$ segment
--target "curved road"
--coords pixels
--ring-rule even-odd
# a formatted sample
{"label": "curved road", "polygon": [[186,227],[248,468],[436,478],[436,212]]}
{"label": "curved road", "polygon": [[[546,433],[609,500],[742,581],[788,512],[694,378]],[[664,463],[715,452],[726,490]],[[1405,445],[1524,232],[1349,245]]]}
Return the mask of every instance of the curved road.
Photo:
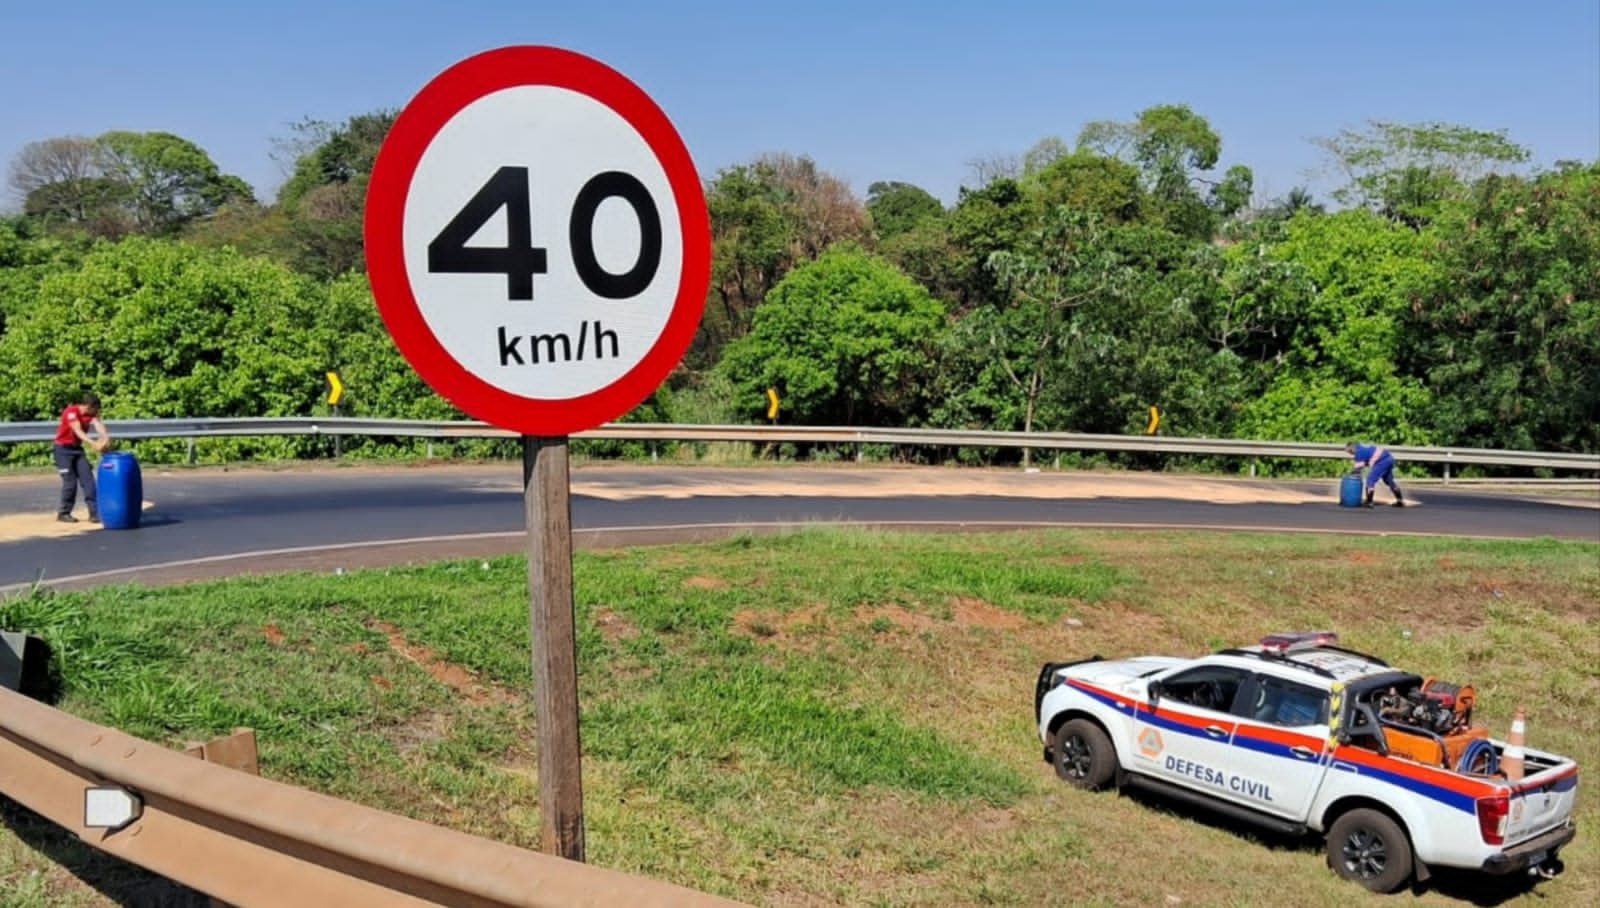
{"label": "curved road", "polygon": [[[1336,482],[1271,482],[1148,474],[1025,473],[1018,470],[965,470],[934,468],[778,468],[644,467],[603,465],[572,470],[571,503],[575,547],[709,538],[747,527],[759,529],[819,523],[909,526],[1150,526],[1600,540],[1600,497],[1592,493],[1555,497],[1412,485],[1408,493],[1421,507],[1348,509],[1336,505]],[[51,517],[57,480],[52,473],[0,478],[0,593],[41,579],[62,588],[135,580],[152,583],[257,570],[329,569],[526,551],[519,465],[446,466],[144,471],[145,519],[135,532],[60,526]]]}

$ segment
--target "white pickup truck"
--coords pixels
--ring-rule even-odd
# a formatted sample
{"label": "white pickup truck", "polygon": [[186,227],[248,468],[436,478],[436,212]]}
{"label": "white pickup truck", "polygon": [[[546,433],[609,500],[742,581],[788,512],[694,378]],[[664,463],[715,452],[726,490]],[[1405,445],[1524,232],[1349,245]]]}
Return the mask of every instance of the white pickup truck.
{"label": "white pickup truck", "polygon": [[1523,746],[1521,779],[1511,763],[1516,754],[1471,721],[1473,691],[1391,668],[1381,659],[1333,646],[1334,634],[1322,633],[1275,635],[1258,644],[1191,659],[1157,656],[1117,660],[1092,659],[1045,663],[1038,678],[1034,704],[1045,759],[1067,783],[1090,790],[1132,784],[1288,834],[1322,833],[1331,869],[1375,892],[1392,892],[1413,879],[1427,881],[1430,867],[1472,868],[1495,874],[1524,871],[1546,880],[1562,872],[1558,852],[1573,839],[1578,766],[1567,758]]}

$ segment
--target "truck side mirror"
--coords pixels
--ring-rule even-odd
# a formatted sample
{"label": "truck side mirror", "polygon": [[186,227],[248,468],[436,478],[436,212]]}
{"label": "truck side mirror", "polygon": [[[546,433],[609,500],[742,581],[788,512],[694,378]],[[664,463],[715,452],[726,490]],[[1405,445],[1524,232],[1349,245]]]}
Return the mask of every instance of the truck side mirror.
{"label": "truck side mirror", "polygon": [[1160,681],[1151,681],[1148,685],[1147,690],[1148,699],[1152,707],[1162,695],[1162,686]]}

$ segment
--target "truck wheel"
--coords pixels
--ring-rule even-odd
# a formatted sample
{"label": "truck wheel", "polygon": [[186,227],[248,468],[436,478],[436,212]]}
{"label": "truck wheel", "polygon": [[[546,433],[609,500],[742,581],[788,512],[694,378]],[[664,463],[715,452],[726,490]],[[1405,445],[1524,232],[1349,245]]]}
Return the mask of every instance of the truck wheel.
{"label": "truck wheel", "polygon": [[1075,787],[1090,790],[1100,790],[1110,783],[1115,773],[1116,759],[1113,745],[1103,730],[1092,721],[1080,718],[1067,721],[1057,731],[1054,748],[1054,766],[1059,777]]}
{"label": "truck wheel", "polygon": [[1405,832],[1395,820],[1380,811],[1366,808],[1358,808],[1343,814],[1333,825],[1327,836],[1327,857],[1329,865],[1339,876],[1359,883],[1369,890],[1378,893],[1391,893],[1401,887],[1412,875],[1412,850]]}

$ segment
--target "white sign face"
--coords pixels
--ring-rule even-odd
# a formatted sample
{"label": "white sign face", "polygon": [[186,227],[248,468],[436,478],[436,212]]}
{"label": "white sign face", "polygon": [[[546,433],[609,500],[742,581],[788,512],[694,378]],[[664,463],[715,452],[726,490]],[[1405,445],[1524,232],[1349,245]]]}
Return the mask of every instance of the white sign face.
{"label": "white sign face", "polygon": [[[444,350],[464,367],[494,387],[518,396],[548,399],[574,398],[608,386],[637,366],[660,337],[673,311],[683,259],[682,232],[668,179],[650,146],[626,120],[593,98],[561,87],[537,85],[508,88],[477,100],[452,117],[435,136],[418,163],[404,210],[404,258],[421,316]],[[471,231],[452,258],[446,227],[466,214],[462,229]],[[466,209],[481,194],[479,223]]]}
{"label": "white sign face", "polygon": [[701,182],[682,140],[654,102],[621,74],[577,53],[549,47],[510,47],[478,54],[442,72],[403,109],[380,150],[368,189],[364,237],[369,277],[380,312],[401,353],[436,391],[474,417],[532,436],[568,435],[620,416],[650,395],[676,366],[697,330],[710,275],[710,231]]}

